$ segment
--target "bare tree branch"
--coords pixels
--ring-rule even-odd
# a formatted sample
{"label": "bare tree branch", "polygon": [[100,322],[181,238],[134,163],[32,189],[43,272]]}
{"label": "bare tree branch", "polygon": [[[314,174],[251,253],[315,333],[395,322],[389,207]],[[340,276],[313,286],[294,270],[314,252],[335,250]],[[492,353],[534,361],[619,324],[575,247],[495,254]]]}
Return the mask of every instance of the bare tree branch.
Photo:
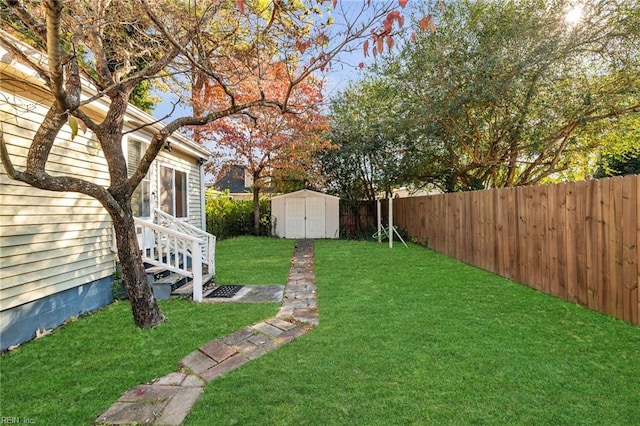
{"label": "bare tree branch", "polygon": [[19,62],[26,64],[35,71],[41,78],[47,82],[49,81],[49,77],[48,70],[39,62],[35,59],[38,55],[31,55],[24,50],[24,46],[17,45],[15,41],[4,36],[4,34],[0,34],[0,44],[12,53],[17,58]]}

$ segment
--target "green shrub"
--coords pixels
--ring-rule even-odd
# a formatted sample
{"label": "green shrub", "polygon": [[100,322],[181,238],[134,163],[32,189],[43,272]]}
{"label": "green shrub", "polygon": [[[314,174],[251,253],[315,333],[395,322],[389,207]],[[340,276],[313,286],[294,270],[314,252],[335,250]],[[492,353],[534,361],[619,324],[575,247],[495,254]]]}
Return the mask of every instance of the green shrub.
{"label": "green shrub", "polygon": [[115,268],[112,277],[113,281],[112,282],[112,295],[114,300],[124,300],[128,298],[128,296],[124,287],[123,278],[122,268],[119,262],[116,262]]}
{"label": "green shrub", "polygon": [[[221,194],[208,193],[206,200],[207,231],[220,239],[229,238],[244,235],[256,235],[254,228],[253,204],[252,200],[235,200],[231,199],[228,190]],[[260,236],[271,236],[271,209],[270,200],[261,197],[260,202],[260,228],[258,234]]]}

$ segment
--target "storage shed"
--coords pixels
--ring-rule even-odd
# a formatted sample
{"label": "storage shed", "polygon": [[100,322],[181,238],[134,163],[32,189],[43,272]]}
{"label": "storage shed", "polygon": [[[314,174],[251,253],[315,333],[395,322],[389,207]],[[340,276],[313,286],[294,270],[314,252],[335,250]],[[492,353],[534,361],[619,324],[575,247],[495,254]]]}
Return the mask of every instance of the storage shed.
{"label": "storage shed", "polygon": [[273,197],[271,203],[273,235],[285,238],[339,238],[339,197],[329,195],[309,190],[301,190],[290,193]]}

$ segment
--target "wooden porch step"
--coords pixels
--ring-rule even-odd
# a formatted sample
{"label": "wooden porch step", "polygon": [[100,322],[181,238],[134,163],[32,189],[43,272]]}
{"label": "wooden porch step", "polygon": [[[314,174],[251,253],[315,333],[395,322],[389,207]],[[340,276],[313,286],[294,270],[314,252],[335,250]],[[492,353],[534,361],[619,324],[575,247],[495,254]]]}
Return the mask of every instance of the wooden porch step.
{"label": "wooden porch step", "polygon": [[177,273],[171,273],[171,274],[154,282],[154,284],[167,284],[174,285],[180,281],[186,278],[185,276]]}
{"label": "wooden porch step", "polygon": [[[172,292],[172,296],[191,296],[193,292],[193,284],[190,279],[185,285],[179,287]],[[207,284],[214,278],[214,274],[203,274],[203,288]]]}
{"label": "wooden porch step", "polygon": [[166,271],[165,267],[161,266],[152,266],[145,268],[145,272],[148,274],[156,275],[157,274],[162,273]]}

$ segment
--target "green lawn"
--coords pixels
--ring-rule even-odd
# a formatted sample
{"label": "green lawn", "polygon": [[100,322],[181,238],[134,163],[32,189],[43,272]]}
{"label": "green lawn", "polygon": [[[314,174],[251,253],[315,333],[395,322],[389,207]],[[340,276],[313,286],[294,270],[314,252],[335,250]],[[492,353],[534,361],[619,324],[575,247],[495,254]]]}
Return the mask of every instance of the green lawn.
{"label": "green lawn", "polygon": [[[315,258],[320,325],[310,333],[210,383],[187,421],[187,425],[410,424],[573,424],[634,425],[640,416],[640,328],[556,299],[413,245],[391,249],[384,244],[342,241],[317,241]],[[178,300],[160,304],[169,320],[155,330],[142,331],[133,326],[128,303],[117,303],[69,324],[0,358],[0,417],[30,418],[37,424],[88,425],[129,388],[175,370],[180,359],[205,342],[276,314],[277,304],[195,304]],[[238,238],[219,242],[217,259],[220,281],[227,283],[284,283],[293,250],[292,240]]]}
{"label": "green lawn", "polygon": [[[180,360],[198,347],[214,338],[227,335],[245,326],[273,316],[279,308],[279,304],[196,304],[182,300],[161,301],[161,308],[169,319],[156,329],[143,331],[134,326],[128,302],[115,303],[96,312],[66,325],[45,337],[29,343],[0,357],[0,417],[15,417],[31,419],[38,425],[89,425],[127,390],[134,386],[175,371]],[[249,283],[257,280],[262,268],[269,282],[285,283],[293,250],[293,241],[238,239],[219,242],[217,260],[218,272],[226,283]]]}
{"label": "green lawn", "polygon": [[285,284],[286,282],[295,245],[295,241],[275,238],[243,237],[238,237],[219,241],[216,250],[216,262],[217,284]]}
{"label": "green lawn", "polygon": [[416,246],[388,248],[385,244],[339,241],[317,241],[315,259],[320,325],[307,335],[224,376],[209,385],[187,421],[187,425],[225,425],[306,424],[321,425],[434,424],[629,425],[640,424],[640,328],[573,305]]}

